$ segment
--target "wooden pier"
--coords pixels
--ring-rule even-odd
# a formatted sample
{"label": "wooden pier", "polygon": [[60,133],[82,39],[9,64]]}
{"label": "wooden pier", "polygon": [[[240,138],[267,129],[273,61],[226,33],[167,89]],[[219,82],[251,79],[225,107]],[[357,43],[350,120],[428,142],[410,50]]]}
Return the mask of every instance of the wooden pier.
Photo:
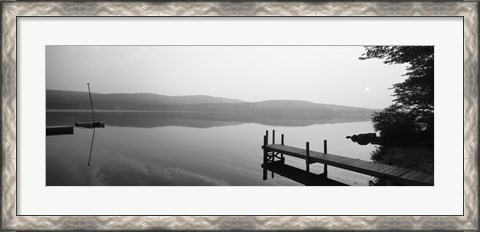
{"label": "wooden pier", "polygon": [[[310,175],[310,164],[315,163],[320,163],[324,164],[324,170],[322,174],[322,178],[327,178],[327,169],[328,165],[363,174],[379,177],[386,178],[394,182],[409,185],[432,186],[434,183],[434,175],[430,173],[421,172],[403,168],[377,163],[335,155],[327,153],[327,141],[324,139],[324,153],[309,150],[309,142],[306,142],[305,149],[298,148],[284,145],[284,135],[282,134],[280,144],[275,144],[275,130],[272,134],[272,144],[268,144],[268,130],[264,138],[264,143],[262,147],[264,154],[264,161],[262,167],[264,167],[264,180],[266,175],[265,170],[276,171],[276,173],[281,173],[277,170],[281,169],[279,165],[285,161],[284,155],[291,156],[305,160],[306,164],[305,176],[309,176],[307,180],[316,180],[316,177]],[[286,170],[291,168],[284,167],[285,171]]]}
{"label": "wooden pier", "polygon": [[74,131],[73,126],[49,126],[51,127],[46,127],[46,135],[48,136],[57,135],[74,134]]}

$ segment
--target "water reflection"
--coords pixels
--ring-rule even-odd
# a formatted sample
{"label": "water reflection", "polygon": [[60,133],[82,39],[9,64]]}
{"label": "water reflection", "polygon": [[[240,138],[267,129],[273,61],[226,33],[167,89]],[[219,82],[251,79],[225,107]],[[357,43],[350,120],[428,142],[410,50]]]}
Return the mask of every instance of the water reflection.
{"label": "water reflection", "polygon": [[93,128],[92,137],[91,143],[90,146],[90,150],[88,162],[87,166],[90,166],[92,153],[93,145],[95,136],[95,132],[96,128]]}
{"label": "water reflection", "polygon": [[[131,112],[126,113],[112,112],[96,112],[96,117],[107,124],[106,128],[98,132],[91,129],[75,129],[75,134],[68,136],[47,136],[46,152],[46,174],[48,186],[202,186],[273,186],[301,185],[302,184],[279,174],[273,179],[262,181],[262,156],[258,153],[261,140],[258,136],[271,127],[260,124],[209,120],[198,116],[202,119],[189,119],[190,116],[179,113],[179,118],[175,118],[174,114]],[[345,135],[362,132],[371,128],[370,122],[356,122],[352,123],[322,124],[303,127],[274,127],[287,133],[286,143],[296,146],[304,143],[305,139],[326,138],[333,144],[328,148],[335,153],[354,156],[361,159],[368,159],[373,146],[359,146],[345,141]],[[63,125],[92,116],[88,112],[47,112],[47,121],[48,125]],[[366,185],[371,178],[331,167],[329,177],[350,185]],[[303,168],[305,164],[292,159],[287,161],[291,167]],[[312,149],[318,149],[322,142],[312,142]]]}
{"label": "water reflection", "polygon": [[[102,119],[106,124],[110,126],[150,128],[166,126],[183,126],[197,128],[207,128],[221,126],[237,125],[245,123],[255,123],[274,126],[306,126],[318,124],[337,123],[365,121],[370,119],[366,116],[358,116],[354,117],[342,116],[316,118],[306,117],[305,118],[291,117],[280,114],[261,115],[255,114],[230,113],[218,112],[153,112],[131,111],[96,111],[96,117]],[[90,117],[89,111],[47,111],[47,125],[60,125],[67,124]]]}

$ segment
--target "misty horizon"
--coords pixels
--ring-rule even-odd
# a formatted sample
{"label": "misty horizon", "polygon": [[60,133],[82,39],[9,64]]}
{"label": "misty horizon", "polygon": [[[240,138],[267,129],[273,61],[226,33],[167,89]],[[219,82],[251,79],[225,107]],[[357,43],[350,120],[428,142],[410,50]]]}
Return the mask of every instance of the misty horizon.
{"label": "misty horizon", "polygon": [[198,95],[215,96],[251,102],[285,99],[337,105],[379,109],[392,105],[393,97],[392,85],[401,82],[405,79],[406,65],[385,65],[382,60],[358,60],[364,52],[363,46],[73,46],[46,46],[46,89],[87,92],[86,83],[91,83],[92,92],[105,94],[112,93],[149,93],[168,96],[194,96]]}
{"label": "misty horizon", "polygon": [[[125,95],[132,94],[132,95],[139,94],[151,94],[160,96],[173,97],[207,97],[227,99],[236,100],[241,101],[238,103],[260,103],[265,102],[284,101],[299,102],[303,102],[315,104],[319,104],[335,106],[343,106],[347,107],[360,108],[376,110],[380,110],[380,108],[371,108],[358,106],[348,105],[343,105],[333,104],[326,102],[315,102],[306,100],[296,99],[267,99],[256,101],[247,101],[242,99],[226,98],[228,97],[219,96],[215,96],[203,94],[187,95],[169,95],[153,93],[145,92],[135,92],[131,93],[121,92],[116,93],[112,92],[113,93],[107,93],[91,92],[91,94],[112,94],[110,95],[119,94],[127,94]],[[48,91],[60,91],[71,92],[88,93],[88,89],[87,91],[74,91],[55,89],[45,89]],[[234,103],[229,103],[232,104],[236,104]],[[95,99],[92,100],[95,101]]]}

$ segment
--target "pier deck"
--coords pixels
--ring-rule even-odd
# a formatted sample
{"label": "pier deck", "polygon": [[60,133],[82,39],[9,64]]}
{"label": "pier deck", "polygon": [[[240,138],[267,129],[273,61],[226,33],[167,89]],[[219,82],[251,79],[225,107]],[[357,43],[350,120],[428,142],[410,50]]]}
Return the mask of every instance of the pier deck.
{"label": "pier deck", "polygon": [[395,181],[409,185],[433,185],[434,181],[434,177],[433,174],[416,171],[403,168],[376,163],[340,156],[331,154],[312,151],[308,151],[308,157],[307,154],[307,150],[299,148],[278,144],[271,144],[262,146],[265,152],[272,152],[291,156],[302,159],[308,160],[308,164],[313,163],[320,163],[368,175],[379,177],[385,177]]}

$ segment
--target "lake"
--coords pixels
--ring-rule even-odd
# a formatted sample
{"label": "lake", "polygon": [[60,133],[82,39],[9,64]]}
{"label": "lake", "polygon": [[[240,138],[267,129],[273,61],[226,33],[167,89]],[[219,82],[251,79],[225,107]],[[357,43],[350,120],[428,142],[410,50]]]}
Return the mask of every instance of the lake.
{"label": "lake", "polygon": [[[310,150],[323,151],[323,140],[328,140],[328,153],[370,161],[370,153],[375,149],[374,145],[359,145],[344,137],[349,135],[373,132],[371,121],[357,121],[346,118],[299,122],[294,119],[276,119],[269,121],[264,118],[257,120],[233,120],[239,116],[189,112],[127,112],[101,111],[96,113],[96,118],[106,123],[105,128],[89,129],[75,127],[73,135],[46,136],[46,185],[51,186],[293,186],[301,184],[276,174],[272,180],[269,172],[267,181],[262,180],[263,172],[261,165],[263,161],[263,152],[261,147],[265,130],[276,130],[276,138],[279,143],[281,133],[285,135],[285,145],[305,148],[305,142],[310,142]],[[92,119],[89,111],[47,111],[47,126],[60,125],[73,125],[74,121],[87,120]],[[329,166],[328,171],[329,178],[351,185],[365,186],[373,177],[344,170]],[[305,161],[286,155],[286,164],[305,170]],[[323,173],[323,164],[311,164],[310,171],[316,173]]]}

